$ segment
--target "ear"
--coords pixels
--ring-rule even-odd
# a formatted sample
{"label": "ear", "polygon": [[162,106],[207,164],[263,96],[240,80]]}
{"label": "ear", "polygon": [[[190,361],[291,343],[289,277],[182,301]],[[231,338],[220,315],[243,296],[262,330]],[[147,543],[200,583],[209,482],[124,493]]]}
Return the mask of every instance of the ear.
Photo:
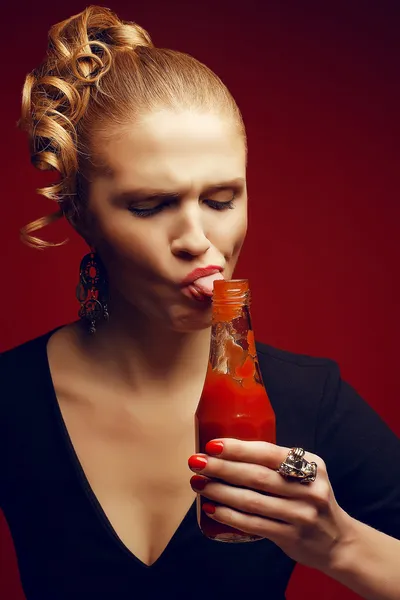
{"label": "ear", "polygon": [[89,247],[93,247],[93,227],[89,223],[90,217],[89,219],[88,211],[77,210],[77,208],[71,204],[63,207],[64,216],[72,228],[82,237]]}

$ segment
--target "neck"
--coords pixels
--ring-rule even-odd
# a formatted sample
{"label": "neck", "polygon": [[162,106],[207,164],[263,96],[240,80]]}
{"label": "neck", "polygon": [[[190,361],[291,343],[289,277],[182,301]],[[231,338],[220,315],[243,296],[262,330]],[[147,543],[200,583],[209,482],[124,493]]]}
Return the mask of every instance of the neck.
{"label": "neck", "polygon": [[144,390],[149,391],[159,388],[165,390],[181,388],[204,379],[206,371],[210,345],[210,327],[192,332],[178,332],[167,328],[161,321],[149,318],[144,314],[129,307],[129,310],[113,310],[109,321],[101,324],[94,335],[86,339],[93,357],[97,358],[100,364],[107,368],[108,378],[115,377],[119,384],[123,383],[138,391]]}

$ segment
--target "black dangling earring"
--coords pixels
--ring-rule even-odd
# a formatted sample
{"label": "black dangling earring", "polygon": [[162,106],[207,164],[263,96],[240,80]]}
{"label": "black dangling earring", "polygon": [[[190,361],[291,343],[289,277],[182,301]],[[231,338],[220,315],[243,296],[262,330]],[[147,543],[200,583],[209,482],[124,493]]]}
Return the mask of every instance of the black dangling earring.
{"label": "black dangling earring", "polygon": [[99,256],[94,250],[83,257],[80,266],[80,270],[79,283],[76,289],[76,296],[81,305],[78,315],[82,319],[89,321],[89,332],[93,335],[96,331],[96,323],[102,318],[108,321],[109,317],[107,301],[108,301],[108,286],[106,270]]}

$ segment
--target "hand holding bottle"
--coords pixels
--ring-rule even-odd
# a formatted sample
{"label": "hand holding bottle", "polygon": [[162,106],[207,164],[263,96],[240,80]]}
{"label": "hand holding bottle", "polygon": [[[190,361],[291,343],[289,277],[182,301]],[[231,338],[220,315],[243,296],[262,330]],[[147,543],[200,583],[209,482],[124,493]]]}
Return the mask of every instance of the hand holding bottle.
{"label": "hand holding bottle", "polygon": [[285,479],[276,471],[288,455],[289,449],[261,441],[242,441],[237,439],[222,438],[208,442],[205,454],[196,454],[189,458],[189,466],[196,474],[191,479],[191,486],[206,500],[201,509],[214,521],[241,531],[256,538],[267,538],[273,541],[290,557],[300,563],[323,570],[333,561],[337,548],[342,546],[350,531],[352,519],[336,502],[329,480],[324,461],[319,457],[310,453],[306,455],[307,460],[317,462],[319,475],[311,485],[303,485]]}

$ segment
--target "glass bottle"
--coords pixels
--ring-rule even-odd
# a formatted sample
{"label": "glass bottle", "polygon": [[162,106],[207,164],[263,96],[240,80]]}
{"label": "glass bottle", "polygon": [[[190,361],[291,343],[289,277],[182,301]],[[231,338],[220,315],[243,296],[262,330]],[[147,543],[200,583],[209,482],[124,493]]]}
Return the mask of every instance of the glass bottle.
{"label": "glass bottle", "polygon": [[[238,280],[216,280],[214,284],[211,341],[208,367],[202,394],[195,414],[196,446],[196,453],[205,453],[206,443],[212,439],[228,437],[248,441],[265,441],[276,443],[275,415],[262,380],[257,357],[250,313],[250,293],[248,279]],[[251,535],[215,521],[207,516],[200,507],[208,500],[200,495],[197,498],[197,515],[199,526],[205,536],[217,541],[230,542],[242,542],[259,540],[260,536]]]}

